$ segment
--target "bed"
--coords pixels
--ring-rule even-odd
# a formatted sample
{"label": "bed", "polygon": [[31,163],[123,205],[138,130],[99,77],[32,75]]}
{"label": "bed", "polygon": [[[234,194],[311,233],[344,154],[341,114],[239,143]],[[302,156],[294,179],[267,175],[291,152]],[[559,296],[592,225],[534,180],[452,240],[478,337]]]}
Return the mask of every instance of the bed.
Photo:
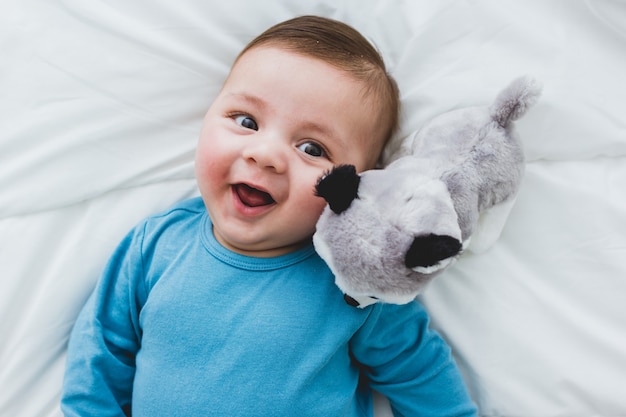
{"label": "bed", "polygon": [[[392,148],[431,117],[457,107],[487,103],[512,79],[528,73],[543,82],[543,97],[517,124],[527,154],[526,174],[516,202],[497,241],[483,254],[467,254],[435,280],[420,298],[432,316],[432,324],[450,344],[481,416],[568,417],[626,415],[626,88],[626,3],[619,0],[410,0],[319,0],[300,2],[290,0],[170,1],[8,0],[0,6],[0,417],[60,417],[59,402],[68,333],[111,251],[128,229],[143,217],[197,194],[193,169],[193,155],[201,120],[243,44],[272,24],[300,14],[318,14],[342,20],[361,30],[382,52],[402,91],[403,123]],[[377,398],[376,416],[390,416],[384,399]]]}

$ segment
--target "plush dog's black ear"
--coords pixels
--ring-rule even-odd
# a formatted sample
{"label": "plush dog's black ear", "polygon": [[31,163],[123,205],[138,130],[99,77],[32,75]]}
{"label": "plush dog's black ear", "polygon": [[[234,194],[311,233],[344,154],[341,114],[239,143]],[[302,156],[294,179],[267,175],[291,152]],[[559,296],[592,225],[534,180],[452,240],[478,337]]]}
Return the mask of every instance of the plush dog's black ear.
{"label": "plush dog's black ear", "polygon": [[356,168],[352,165],[340,165],[335,167],[329,172],[319,178],[315,188],[316,195],[325,199],[332,211],[338,214],[348,209],[353,200],[358,197],[358,189],[360,181],[360,177],[356,172]]}
{"label": "plush dog's black ear", "polygon": [[408,268],[423,267],[430,267],[442,260],[456,255],[461,251],[462,245],[460,241],[450,236],[430,234],[423,236],[419,236],[415,238],[405,257],[405,264]]}

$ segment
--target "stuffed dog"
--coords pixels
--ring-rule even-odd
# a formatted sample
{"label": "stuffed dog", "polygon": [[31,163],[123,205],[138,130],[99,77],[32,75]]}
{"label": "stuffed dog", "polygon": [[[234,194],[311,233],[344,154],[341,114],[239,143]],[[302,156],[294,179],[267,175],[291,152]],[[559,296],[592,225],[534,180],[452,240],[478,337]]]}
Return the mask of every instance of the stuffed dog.
{"label": "stuffed dog", "polygon": [[520,185],[524,170],[524,152],[513,122],[522,116],[537,100],[541,89],[536,81],[526,76],[515,80],[498,94],[492,105],[457,109],[438,116],[408,138],[412,143],[409,153],[397,159],[384,168],[366,171],[358,175],[352,165],[338,166],[320,178],[315,192],[329,203],[318,221],[313,239],[316,250],[335,274],[337,284],[351,305],[363,307],[378,301],[397,304],[409,303],[423,290],[424,286],[456,260],[467,246],[478,225],[480,216],[499,207],[510,207]]}

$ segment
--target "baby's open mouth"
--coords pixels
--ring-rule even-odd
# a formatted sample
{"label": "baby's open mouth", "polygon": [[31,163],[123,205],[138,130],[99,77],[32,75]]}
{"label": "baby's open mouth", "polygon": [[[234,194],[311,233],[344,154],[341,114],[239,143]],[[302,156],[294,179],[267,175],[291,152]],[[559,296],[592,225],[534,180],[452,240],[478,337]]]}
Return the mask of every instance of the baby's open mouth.
{"label": "baby's open mouth", "polygon": [[252,207],[256,207],[268,205],[275,203],[274,199],[273,199],[269,193],[265,192],[249,186],[245,184],[234,184],[234,190],[237,195],[242,203],[247,206]]}

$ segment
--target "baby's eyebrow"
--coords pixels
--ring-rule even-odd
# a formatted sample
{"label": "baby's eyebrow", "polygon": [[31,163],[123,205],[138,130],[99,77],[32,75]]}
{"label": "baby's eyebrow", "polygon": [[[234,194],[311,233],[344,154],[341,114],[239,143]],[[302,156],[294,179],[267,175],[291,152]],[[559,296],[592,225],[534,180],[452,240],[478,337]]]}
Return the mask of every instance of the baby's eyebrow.
{"label": "baby's eyebrow", "polygon": [[232,98],[239,100],[242,100],[251,104],[258,107],[266,107],[267,105],[266,101],[260,97],[243,92],[232,92],[227,94],[227,97]]}
{"label": "baby's eyebrow", "polygon": [[337,134],[332,127],[325,124],[321,124],[314,121],[306,121],[302,123],[302,128],[306,131],[310,131],[325,138],[333,140],[339,142],[340,138]]}

